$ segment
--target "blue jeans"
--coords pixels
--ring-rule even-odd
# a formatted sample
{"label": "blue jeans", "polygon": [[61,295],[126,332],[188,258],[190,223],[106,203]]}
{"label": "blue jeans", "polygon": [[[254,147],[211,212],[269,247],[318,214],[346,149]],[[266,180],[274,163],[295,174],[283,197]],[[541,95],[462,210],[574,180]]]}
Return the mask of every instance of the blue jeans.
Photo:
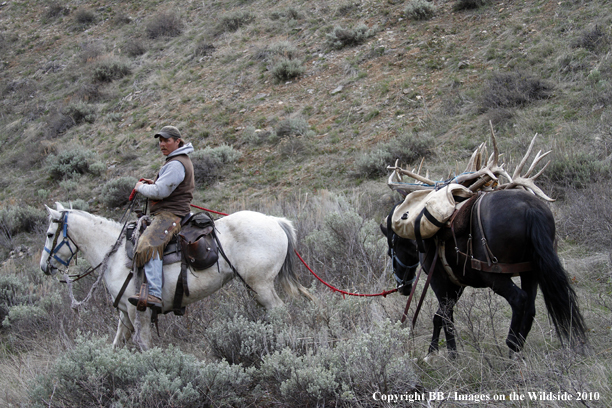
{"label": "blue jeans", "polygon": [[144,265],[144,268],[147,280],[149,290],[149,294],[158,298],[162,299],[162,275],[163,261],[158,258],[160,257],[156,254],[155,256]]}

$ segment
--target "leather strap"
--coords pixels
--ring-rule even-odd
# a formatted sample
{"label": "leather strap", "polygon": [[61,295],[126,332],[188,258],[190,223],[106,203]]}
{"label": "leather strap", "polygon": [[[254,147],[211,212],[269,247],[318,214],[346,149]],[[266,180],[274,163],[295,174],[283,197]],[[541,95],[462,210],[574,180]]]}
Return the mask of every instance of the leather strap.
{"label": "leather strap", "polygon": [[113,307],[117,308],[120,301],[128,285],[133,277],[133,273],[134,272],[130,271],[120,290],[113,303]]}
{"label": "leather strap", "polygon": [[[412,322],[412,328],[414,328],[419,313],[425,298],[432,277],[435,269],[438,256],[438,251],[436,250],[434,254],[434,258],[429,270],[425,284],[422,290],[421,296],[413,317]],[[402,325],[405,322],[412,300],[424,263],[421,261],[421,267],[418,272],[415,280],[404,311],[401,321]]]}
{"label": "leather strap", "polygon": [[419,214],[415,220],[415,226],[414,230],[418,248],[420,253],[424,253],[425,250],[421,233],[421,222],[424,215],[428,220],[434,225],[439,228],[445,227],[443,226],[446,224],[439,221],[429,212],[427,208],[423,208],[423,209]]}
{"label": "leather strap", "polygon": [[189,292],[187,282],[187,276],[188,268],[186,263],[183,260],[181,263],[181,270],[177,281],[173,303],[173,311],[175,315],[185,315],[185,307],[182,306],[183,295],[189,296]]}
{"label": "leather strap", "polygon": [[435,271],[436,264],[438,257],[438,251],[436,250],[434,254],[434,258],[429,270],[425,285],[423,288],[421,296],[413,317],[412,324],[412,328],[414,328],[419,313],[425,298],[432,277]]}
{"label": "leather strap", "polygon": [[493,263],[490,265],[487,263],[473,258],[470,260],[472,269],[485,272],[496,273],[519,275],[522,272],[533,271],[533,265],[531,262],[511,263]]}
{"label": "leather strap", "polygon": [[409,295],[405,309],[401,319],[401,321],[402,325],[405,321],[407,316],[408,311],[410,307],[415,290],[422,271],[422,267],[420,268],[419,268],[415,279],[414,280],[413,285],[411,289],[410,295]]}

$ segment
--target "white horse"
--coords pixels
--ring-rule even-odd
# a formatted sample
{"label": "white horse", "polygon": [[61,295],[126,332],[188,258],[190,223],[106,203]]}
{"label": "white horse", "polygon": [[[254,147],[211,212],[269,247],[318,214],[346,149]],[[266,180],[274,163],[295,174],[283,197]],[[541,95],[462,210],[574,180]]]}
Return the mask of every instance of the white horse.
{"label": "white horse", "polygon": [[[296,244],[295,229],[289,220],[250,211],[240,211],[220,219],[215,222],[218,237],[225,254],[236,270],[253,291],[256,301],[268,309],[283,305],[273,286],[277,274],[286,292],[294,296],[300,294],[312,300],[311,294],[298,282],[292,267],[293,252]],[[123,226],[114,221],[82,211],[66,209],[58,202],[56,211],[47,207],[50,219],[45,246],[39,263],[44,274],[54,274],[62,265],[67,267],[73,257],[79,249],[92,266],[100,265],[117,241]],[[140,314],[126,299],[138,291],[133,278],[128,285],[117,306],[120,312],[118,328],[112,345],[117,346],[129,339],[137,326],[140,339],[134,339],[145,350],[151,345],[151,324],[141,324],[137,319],[150,317],[150,309]],[[212,294],[233,278],[235,273],[220,255],[218,263],[205,270],[188,272],[189,297],[183,296],[182,306],[198,301]],[[107,267],[102,278],[109,293],[115,301],[130,271],[127,265],[128,260],[123,238],[116,251],[106,258]],[[164,283],[162,292],[164,311],[171,310],[181,262],[164,266]]]}

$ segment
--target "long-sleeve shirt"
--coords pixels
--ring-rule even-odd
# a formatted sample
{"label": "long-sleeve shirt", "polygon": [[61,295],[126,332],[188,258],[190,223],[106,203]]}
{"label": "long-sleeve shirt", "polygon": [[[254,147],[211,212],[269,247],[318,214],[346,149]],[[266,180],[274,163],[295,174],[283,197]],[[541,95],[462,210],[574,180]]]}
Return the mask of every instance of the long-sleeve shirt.
{"label": "long-sleeve shirt", "polygon": [[[185,178],[185,167],[178,161],[172,161],[165,164],[160,170],[157,179],[154,184],[143,184],[138,188],[138,192],[144,196],[153,200],[161,200],[169,196]],[[193,153],[194,149],[191,143],[189,143],[169,154],[167,158],[182,154],[188,154]]]}

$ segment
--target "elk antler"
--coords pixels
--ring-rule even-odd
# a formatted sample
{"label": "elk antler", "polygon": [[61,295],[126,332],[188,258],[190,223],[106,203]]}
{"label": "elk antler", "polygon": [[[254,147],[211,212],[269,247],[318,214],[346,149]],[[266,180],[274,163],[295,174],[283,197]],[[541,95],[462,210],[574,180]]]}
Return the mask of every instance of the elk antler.
{"label": "elk antler", "polygon": [[[473,192],[481,190],[487,191],[514,188],[524,188],[541,198],[548,201],[555,201],[535,185],[534,180],[539,177],[550,163],[548,162],[534,175],[530,177],[538,165],[551,151],[544,153],[538,152],[531,165],[524,175],[520,175],[533,149],[537,135],[533,138],[525,155],[511,177],[504,168],[504,163],[499,163],[500,156],[492,123],[490,122],[493,152],[488,158],[485,165],[484,161],[487,154],[486,143],[481,143],[471,156],[465,171],[461,174],[444,182],[437,182],[430,180],[428,176],[424,177],[419,174],[424,161],[421,161],[418,171],[410,171],[400,168],[396,159],[395,165],[387,168],[392,171],[387,183],[389,187],[405,196],[412,192],[419,190],[433,190],[441,183],[457,183],[469,188]],[[413,178],[418,183],[406,183],[402,180],[404,175]],[[508,180],[504,183],[500,182],[499,178]]]}
{"label": "elk antler", "polygon": [[[387,182],[388,186],[393,190],[398,192],[405,196],[411,192],[419,190],[429,189],[433,189],[436,183],[417,173],[403,169],[398,166],[398,161],[397,159],[394,166],[387,166],[388,170],[393,170]],[[403,175],[406,175],[424,184],[405,183],[403,180]],[[419,170],[420,171],[422,165],[422,161]]]}
{"label": "elk antler", "polygon": [[477,180],[468,187],[472,191],[476,191],[480,189],[491,181],[498,181],[498,176],[502,176],[509,180],[512,180],[504,168],[504,164],[498,165],[500,156],[495,136],[491,122],[491,134],[494,151],[489,158],[485,167],[481,167],[482,156],[486,154],[486,146],[483,142],[473,153],[465,173],[456,177],[453,182],[464,185],[473,180]]}
{"label": "elk antler", "polygon": [[541,150],[537,153],[531,165],[525,174],[521,177],[520,173],[525,165],[530,154],[538,134],[536,133],[533,138],[525,155],[515,170],[513,176],[508,183],[499,186],[500,189],[504,189],[513,188],[519,186],[530,190],[531,192],[547,201],[551,202],[555,200],[546,195],[540,188],[535,185],[534,180],[541,175],[550,163],[550,159],[534,176],[529,177],[531,173],[535,170],[536,165],[552,152],[550,150],[542,154]]}

